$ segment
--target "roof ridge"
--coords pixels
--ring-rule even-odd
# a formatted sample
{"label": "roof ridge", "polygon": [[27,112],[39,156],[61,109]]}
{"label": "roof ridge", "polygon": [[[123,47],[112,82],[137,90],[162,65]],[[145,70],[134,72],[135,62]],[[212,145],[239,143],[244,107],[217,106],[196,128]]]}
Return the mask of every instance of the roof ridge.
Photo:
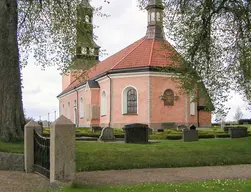
{"label": "roof ridge", "polygon": [[154,45],[155,41],[155,40],[154,38],[151,46],[151,50],[149,59],[148,66],[150,66],[152,58],[153,50]]}
{"label": "roof ridge", "polygon": [[140,39],[142,39],[142,42],[141,42],[131,51],[118,61],[111,69],[115,68],[118,64],[128,56],[136,49],[147,39],[144,37]]}

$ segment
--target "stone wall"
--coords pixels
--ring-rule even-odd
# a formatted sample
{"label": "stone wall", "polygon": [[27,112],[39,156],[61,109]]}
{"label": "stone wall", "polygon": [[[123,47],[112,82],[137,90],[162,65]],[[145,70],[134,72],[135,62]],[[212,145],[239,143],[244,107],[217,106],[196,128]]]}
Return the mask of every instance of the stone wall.
{"label": "stone wall", "polygon": [[24,171],[24,155],[22,154],[18,154],[10,153],[0,152],[0,170],[7,170],[20,171]]}

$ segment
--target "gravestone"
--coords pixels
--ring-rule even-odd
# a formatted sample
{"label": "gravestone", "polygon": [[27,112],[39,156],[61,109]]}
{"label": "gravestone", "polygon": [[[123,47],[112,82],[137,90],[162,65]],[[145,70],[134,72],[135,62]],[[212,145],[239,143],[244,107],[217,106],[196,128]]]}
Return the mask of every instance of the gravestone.
{"label": "gravestone", "polygon": [[189,128],[185,125],[181,124],[182,125],[177,126],[177,131],[182,131],[183,129],[187,129]]}
{"label": "gravestone", "polygon": [[114,140],[115,139],[113,131],[113,129],[109,127],[106,127],[102,129],[101,134],[99,138],[99,141],[101,141]]}
{"label": "gravestone", "polygon": [[196,126],[194,125],[192,125],[188,128],[191,130],[196,130]]}
{"label": "gravestone", "polygon": [[247,137],[248,135],[247,129],[248,129],[247,127],[243,127],[239,126],[240,127],[234,127],[229,129],[230,138],[233,138],[231,139],[236,138]]}
{"label": "gravestone", "polygon": [[144,124],[136,123],[132,124],[128,124],[123,128],[125,131],[125,143],[148,143],[148,129],[149,129],[148,125]]}
{"label": "gravestone", "polygon": [[199,137],[198,136],[198,130],[190,129],[191,130],[185,129],[183,129],[183,141],[185,142],[194,141],[198,141]]}

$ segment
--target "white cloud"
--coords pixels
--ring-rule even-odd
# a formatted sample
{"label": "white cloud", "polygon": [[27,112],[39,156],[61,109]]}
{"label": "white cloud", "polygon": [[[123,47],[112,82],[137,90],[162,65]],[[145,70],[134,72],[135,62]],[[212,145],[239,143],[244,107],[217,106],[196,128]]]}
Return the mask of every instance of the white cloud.
{"label": "white cloud", "polygon": [[[108,56],[115,53],[144,36],[146,32],[147,20],[147,15],[145,11],[141,11],[136,6],[137,0],[128,0],[124,1],[120,0],[110,0],[111,4],[107,4],[99,0],[94,0],[90,3],[95,6],[103,5],[103,12],[112,15],[109,18],[95,17],[94,23],[100,27],[94,30],[98,38],[97,42],[102,48],[107,50]],[[56,110],[58,115],[58,101],[56,97],[62,90],[61,77],[55,67],[49,67],[42,71],[39,66],[34,66],[31,58],[27,67],[22,70],[23,76],[23,86],[24,84],[23,95],[24,107],[28,116],[32,116],[38,120],[40,115],[44,120],[48,118],[48,113],[50,113],[50,120],[54,120],[54,111]],[[233,96],[235,97],[226,104],[232,108],[229,113],[227,118],[232,121],[236,108],[239,106],[243,108],[244,117],[251,118],[250,112],[245,111],[245,105],[240,96]]]}

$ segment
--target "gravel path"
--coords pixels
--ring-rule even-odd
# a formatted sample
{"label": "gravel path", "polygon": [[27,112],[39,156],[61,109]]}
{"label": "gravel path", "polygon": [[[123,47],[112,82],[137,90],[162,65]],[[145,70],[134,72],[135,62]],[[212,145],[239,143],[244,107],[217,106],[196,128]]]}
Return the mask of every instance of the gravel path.
{"label": "gravel path", "polygon": [[0,192],[23,192],[28,190],[37,189],[48,188],[49,184],[49,180],[46,179],[37,174],[30,173],[28,174],[24,172],[6,171],[0,171]]}
{"label": "gravel path", "polygon": [[144,183],[152,183],[156,182],[161,183],[171,182],[192,181],[199,181],[217,179],[251,179],[251,165],[235,165],[233,166],[220,166],[202,167],[180,168],[170,168],[148,169],[142,169],[124,170],[116,171],[118,170],[105,171],[83,172],[77,173],[76,179],[86,184],[95,185],[124,185]]}
{"label": "gravel path", "polygon": [[[196,167],[186,168],[169,168],[147,169],[120,170],[102,171],[84,172],[80,172],[76,174],[76,180],[80,181],[86,184],[93,185],[126,185],[144,183],[151,183],[155,182],[162,183],[170,182],[193,181],[199,181],[217,179],[251,179],[251,165],[235,165],[233,166]],[[51,185],[48,180],[41,176],[37,174],[27,174],[23,172],[5,171],[0,171],[0,192],[23,192],[28,190],[37,189],[45,189],[59,187],[56,185]]]}

